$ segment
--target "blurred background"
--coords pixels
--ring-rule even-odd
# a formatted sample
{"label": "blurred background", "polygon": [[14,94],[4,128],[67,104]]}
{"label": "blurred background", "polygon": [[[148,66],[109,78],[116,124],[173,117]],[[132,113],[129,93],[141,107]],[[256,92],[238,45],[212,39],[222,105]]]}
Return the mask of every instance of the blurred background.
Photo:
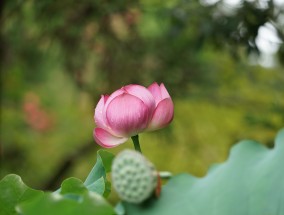
{"label": "blurred background", "polygon": [[[19,174],[27,184],[33,187],[49,190],[56,189],[64,178],[74,176],[84,180],[96,160],[96,151],[101,148],[94,142],[92,133],[95,126],[93,118],[94,110],[101,94],[108,94],[124,85],[132,83],[148,86],[154,81],[165,84],[174,101],[175,107],[175,117],[171,125],[159,131],[140,134],[142,151],[156,166],[159,170],[168,170],[174,173],[187,172],[199,177],[204,176],[211,164],[226,160],[231,146],[242,139],[254,139],[272,148],[275,134],[284,125],[284,2],[280,0],[275,1],[209,0],[138,0],[134,1],[78,0],[2,0],[0,3],[1,25],[0,49],[1,55],[1,155],[0,178],[9,173]],[[125,148],[132,148],[132,142],[127,143],[108,151],[116,153]]]}

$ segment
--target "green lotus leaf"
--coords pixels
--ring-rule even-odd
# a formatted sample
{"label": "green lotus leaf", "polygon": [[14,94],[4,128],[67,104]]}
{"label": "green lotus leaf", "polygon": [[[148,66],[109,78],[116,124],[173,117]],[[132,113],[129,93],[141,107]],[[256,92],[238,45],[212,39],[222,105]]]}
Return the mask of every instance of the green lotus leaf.
{"label": "green lotus leaf", "polygon": [[[27,203],[24,202],[17,206],[17,210],[19,214],[26,215],[35,215],[39,214],[44,215],[75,215],[79,214],[86,215],[91,215],[95,214],[100,215],[114,215],[114,209],[99,193],[90,191],[85,186],[82,181],[76,178],[72,177],[63,181],[61,187],[60,192],[57,191],[53,193],[48,192],[41,196],[41,197]],[[103,178],[96,180],[104,184]],[[100,190],[100,186],[96,186],[99,187]]]}
{"label": "green lotus leaf", "polygon": [[16,211],[16,207],[19,203],[24,202],[29,202],[43,195],[42,191],[35,190],[30,188],[23,183],[22,179],[17,175],[12,174],[5,176],[0,182],[0,214],[7,215],[12,215],[17,214]]}
{"label": "green lotus leaf", "polygon": [[156,199],[152,199],[145,203],[137,205],[128,203],[124,203],[126,214],[133,215],[158,215],[156,214],[170,215],[174,214],[181,215],[284,215],[284,128],[277,135],[274,148],[270,149],[254,141],[244,140],[232,147],[228,160],[221,164],[216,164],[209,170],[207,175],[201,179],[188,174],[181,174],[174,177],[163,187],[160,198]]}
{"label": "green lotus leaf", "polygon": [[[95,191],[99,193],[103,192],[103,196],[106,197],[108,196],[111,190],[111,184],[106,178],[106,174],[110,172],[111,170],[111,166],[114,155],[111,153],[104,150],[99,150],[97,153],[97,160],[95,165],[89,174],[84,183],[85,186],[91,191]],[[104,183],[101,183],[102,177],[104,181]]]}
{"label": "green lotus leaf", "polygon": [[60,193],[64,195],[65,194],[71,194],[69,193],[76,194],[83,194],[87,192],[87,188],[86,188],[81,180],[73,177],[71,177],[64,180],[61,185]]}
{"label": "green lotus leaf", "polygon": [[18,207],[18,211],[23,215],[39,215],[37,214],[46,215],[76,215],[80,214],[85,215],[115,215],[114,210],[110,204],[101,196],[98,193],[86,191],[85,193],[81,194],[74,194],[70,193],[62,195],[57,193],[45,193],[43,196],[28,204],[20,204]]}

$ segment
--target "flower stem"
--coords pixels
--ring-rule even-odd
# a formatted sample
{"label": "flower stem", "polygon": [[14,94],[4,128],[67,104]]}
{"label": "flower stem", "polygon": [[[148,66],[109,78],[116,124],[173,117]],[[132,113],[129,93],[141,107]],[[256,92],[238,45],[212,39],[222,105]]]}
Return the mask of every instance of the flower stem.
{"label": "flower stem", "polygon": [[133,136],[131,138],[133,142],[135,150],[141,153],[142,155],[142,153],[139,142],[139,136],[137,135]]}
{"label": "flower stem", "polygon": [[159,172],[159,175],[161,179],[170,179],[172,177],[172,173],[167,171],[163,171]]}

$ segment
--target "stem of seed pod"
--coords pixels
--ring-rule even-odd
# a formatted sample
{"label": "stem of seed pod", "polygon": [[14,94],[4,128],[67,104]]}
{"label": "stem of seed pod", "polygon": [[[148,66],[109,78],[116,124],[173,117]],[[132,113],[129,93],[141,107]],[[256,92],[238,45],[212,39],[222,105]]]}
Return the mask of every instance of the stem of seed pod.
{"label": "stem of seed pod", "polygon": [[159,175],[161,179],[170,179],[172,177],[172,173],[167,171],[163,171],[159,172]]}
{"label": "stem of seed pod", "polygon": [[135,150],[141,153],[142,155],[142,153],[139,142],[139,136],[137,135],[133,136],[131,138],[133,142]]}

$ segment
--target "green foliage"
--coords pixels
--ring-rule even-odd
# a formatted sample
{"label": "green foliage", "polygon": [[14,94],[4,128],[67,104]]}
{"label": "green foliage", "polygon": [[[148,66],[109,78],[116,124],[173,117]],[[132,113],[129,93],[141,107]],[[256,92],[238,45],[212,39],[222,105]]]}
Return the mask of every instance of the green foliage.
{"label": "green foliage", "polygon": [[60,193],[62,194],[66,194],[70,193],[75,194],[81,194],[87,191],[87,190],[82,181],[76,178],[71,177],[63,181],[62,185],[61,186]]}
{"label": "green foliage", "polygon": [[96,192],[101,193],[106,197],[109,195],[111,189],[111,185],[109,181],[107,180],[106,175],[107,173],[111,171],[111,166],[114,155],[104,150],[99,150],[97,153],[97,161],[95,165],[89,174],[87,178],[84,183],[84,185],[88,187],[88,189]]}
{"label": "green foliage", "polygon": [[[176,87],[186,89],[185,85],[196,81],[205,76],[200,70],[195,54],[210,44],[219,50],[228,51],[234,56],[243,56],[242,48],[248,49],[246,53],[257,52],[256,39],[259,28],[267,23],[273,25],[278,35],[283,38],[283,25],[280,14],[284,12],[271,1],[265,6],[261,6],[256,2],[245,1],[236,7],[231,7],[222,1],[210,6],[202,4],[198,0],[190,1],[172,0],[151,2],[147,1],[133,1],[106,2],[85,0],[80,2],[72,1],[67,1],[41,0],[43,1],[21,2],[15,1],[11,2],[5,1],[3,12],[5,19],[3,30],[4,54],[5,59],[13,65],[13,61],[21,64],[25,71],[23,78],[27,80],[41,80],[42,74],[33,70],[40,71],[48,51],[54,48],[54,52],[60,53],[60,59],[66,71],[79,89],[87,92],[92,95],[97,95],[97,91],[101,93],[108,89],[114,89],[126,83],[133,82],[151,82],[155,80],[166,82],[171,88]],[[279,54],[283,49],[283,43],[279,43],[281,47]]]}
{"label": "green foliage", "polygon": [[11,174],[3,178],[0,182],[0,205],[1,211],[0,211],[2,215],[13,215],[17,214],[16,211],[16,205],[20,203],[21,202],[28,202],[40,197],[43,195],[43,191],[38,191],[30,188],[25,185],[19,176]]}
{"label": "green foliage", "polygon": [[110,171],[110,166],[114,156],[106,151],[100,150],[98,153],[98,157],[97,162],[92,170],[85,183],[76,178],[69,178],[63,181],[60,189],[53,193],[47,192],[45,193],[31,189],[24,184],[19,176],[15,175],[9,175],[2,179],[0,183],[0,201],[1,215],[13,215],[17,214],[28,215],[35,215],[39,213],[46,215],[54,214],[55,215],[62,215],[66,214],[71,215],[79,214],[89,215],[93,214],[104,215],[114,215],[114,210],[111,205],[102,197],[107,195],[110,191],[110,184],[106,179],[106,173]]}
{"label": "green foliage", "polygon": [[283,196],[284,186],[284,172],[282,171],[284,160],[284,128],[277,135],[274,149],[269,149],[256,142],[248,140],[242,141],[231,149],[229,158],[225,163],[212,166],[205,177],[201,178],[197,178],[187,174],[183,174],[176,176],[172,179],[163,188],[161,196],[158,200],[152,200],[143,205],[134,205],[127,203],[124,204],[126,208],[126,213],[133,215],[153,215],[160,214],[167,215],[179,213],[179,214],[224,215],[238,215],[242,214],[263,215],[272,214],[270,215],[284,214],[284,200]]}
{"label": "green foliage", "polygon": [[1,215],[36,215],[39,213],[45,215],[78,215],[76,214],[89,215],[93,214],[102,215],[126,214],[131,215],[181,214],[232,215],[248,214],[255,215],[276,215],[284,213],[284,200],[283,196],[284,186],[284,173],[281,169],[284,161],[284,128],[278,134],[275,141],[275,147],[270,149],[254,141],[246,140],[240,142],[231,149],[229,157],[227,161],[221,164],[215,164],[209,170],[207,175],[201,179],[188,174],[180,174],[174,177],[163,187],[161,195],[158,199],[152,198],[141,204],[132,204],[124,202],[116,207],[116,213],[112,206],[104,199],[102,190],[106,174],[110,169],[110,165],[113,159],[113,155],[105,151],[99,151],[97,162],[85,183],[78,179],[74,178],[69,178],[62,182],[61,189],[53,193],[34,190],[28,187],[24,184],[19,176],[15,175],[8,175],[0,181],[0,201]]}
{"label": "green foliage", "polygon": [[113,215],[114,211],[110,204],[106,202],[104,198],[98,194],[89,191],[84,187],[83,183],[78,180],[70,179],[63,184],[61,194],[55,193],[45,193],[42,197],[30,202],[23,203],[18,207],[21,214],[26,215],[37,215],[39,212],[44,215],[48,215],[52,214],[57,215],[78,215],[76,214],[91,215],[95,214],[102,215]]}

